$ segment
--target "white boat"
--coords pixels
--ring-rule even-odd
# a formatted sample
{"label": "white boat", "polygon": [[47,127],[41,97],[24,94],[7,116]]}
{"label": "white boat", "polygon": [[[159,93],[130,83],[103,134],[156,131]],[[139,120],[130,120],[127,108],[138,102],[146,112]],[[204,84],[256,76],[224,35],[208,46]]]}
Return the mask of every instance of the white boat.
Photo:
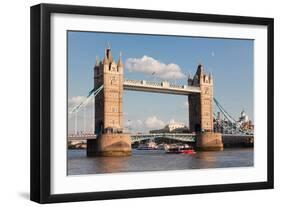
{"label": "white boat", "polygon": [[154,141],[150,140],[151,141],[144,143],[146,144],[140,144],[138,148],[136,149],[141,150],[153,150],[157,149],[157,145]]}

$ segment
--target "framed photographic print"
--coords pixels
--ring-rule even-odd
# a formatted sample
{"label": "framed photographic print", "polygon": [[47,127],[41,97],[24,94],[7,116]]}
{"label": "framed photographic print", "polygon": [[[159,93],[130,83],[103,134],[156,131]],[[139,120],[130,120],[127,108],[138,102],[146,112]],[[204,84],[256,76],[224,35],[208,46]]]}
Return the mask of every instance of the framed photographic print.
{"label": "framed photographic print", "polygon": [[31,200],[42,203],[96,200],[216,192],[273,188],[273,19],[269,18],[234,16],[110,8],[46,4],[31,6]]}

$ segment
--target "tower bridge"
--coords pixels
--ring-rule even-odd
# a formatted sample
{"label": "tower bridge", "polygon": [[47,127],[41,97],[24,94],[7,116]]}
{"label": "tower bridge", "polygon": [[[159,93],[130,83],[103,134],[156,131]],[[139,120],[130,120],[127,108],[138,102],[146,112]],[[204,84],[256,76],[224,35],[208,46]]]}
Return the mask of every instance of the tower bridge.
{"label": "tower bridge", "polygon": [[70,111],[70,114],[76,114],[88,101],[93,95],[95,98],[95,115],[94,134],[96,134],[96,139],[87,139],[87,156],[95,155],[110,156],[122,156],[131,154],[131,135],[123,132],[123,91],[127,90],[142,91],[158,93],[174,94],[187,96],[189,104],[189,129],[196,134],[196,144],[198,148],[212,150],[221,150],[223,147],[221,134],[213,131],[214,127],[213,118],[213,79],[212,75],[205,72],[202,65],[198,65],[197,71],[193,77],[188,77],[187,85],[178,85],[172,84],[166,81],[160,82],[152,82],[144,80],[124,80],[124,67],[120,56],[116,64],[110,48],[106,48],[103,61],[96,60],[94,68],[94,88],[89,94],[85,101]]}

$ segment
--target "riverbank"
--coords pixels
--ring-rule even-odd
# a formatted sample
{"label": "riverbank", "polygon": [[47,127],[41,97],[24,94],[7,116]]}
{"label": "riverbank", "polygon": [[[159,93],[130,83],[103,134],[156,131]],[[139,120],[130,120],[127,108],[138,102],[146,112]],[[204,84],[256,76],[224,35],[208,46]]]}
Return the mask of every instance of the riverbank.
{"label": "riverbank", "polygon": [[248,147],[254,147],[254,135],[242,135],[244,136],[238,135],[234,135],[230,134],[226,135],[226,134],[222,136],[222,140],[224,145],[224,148],[231,148]]}

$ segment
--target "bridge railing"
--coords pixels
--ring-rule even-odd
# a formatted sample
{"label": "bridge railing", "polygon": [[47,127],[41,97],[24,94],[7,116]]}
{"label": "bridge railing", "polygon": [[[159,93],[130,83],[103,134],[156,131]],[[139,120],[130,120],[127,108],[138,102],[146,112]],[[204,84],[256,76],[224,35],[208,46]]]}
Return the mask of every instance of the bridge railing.
{"label": "bridge railing", "polygon": [[142,82],[146,85],[153,86],[160,86],[161,87],[163,85],[162,82],[156,82],[148,81],[144,81]]}
{"label": "bridge railing", "polygon": [[69,139],[70,138],[81,137],[86,137],[84,138],[90,137],[94,137],[97,135],[90,133],[86,133],[88,134],[81,133],[83,134],[77,133],[79,134],[68,134]]}
{"label": "bridge railing", "polygon": [[143,81],[141,80],[124,80],[124,83],[131,84],[138,84],[142,85],[143,83]]}
{"label": "bridge railing", "polygon": [[176,88],[183,89],[188,87],[186,85],[182,85],[170,84],[170,87],[172,88]]}
{"label": "bridge railing", "polygon": [[124,80],[124,84],[134,86],[148,86],[164,88],[176,89],[183,90],[192,90],[197,91],[198,89],[199,88],[194,86],[180,85],[174,84],[167,81],[157,82],[142,80],[126,80],[128,79]]}

